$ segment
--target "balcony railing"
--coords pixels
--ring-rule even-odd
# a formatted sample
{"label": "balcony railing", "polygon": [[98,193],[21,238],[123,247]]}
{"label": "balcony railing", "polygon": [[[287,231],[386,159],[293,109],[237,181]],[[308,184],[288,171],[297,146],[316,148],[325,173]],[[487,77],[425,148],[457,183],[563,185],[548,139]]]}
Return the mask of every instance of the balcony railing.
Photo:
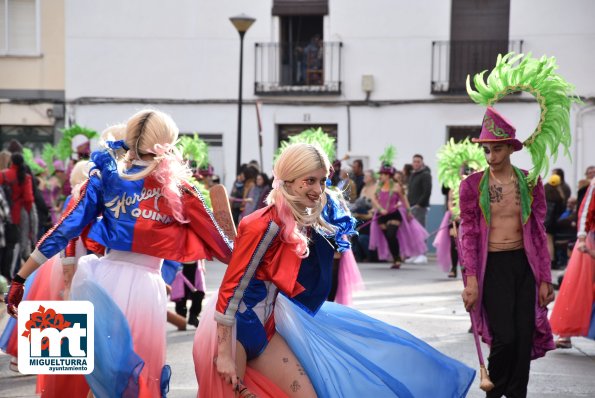
{"label": "balcony railing", "polygon": [[255,95],[337,95],[341,93],[341,42],[324,42],[317,45],[310,43],[295,43],[291,45],[284,43],[255,43]]}
{"label": "balcony railing", "polygon": [[505,54],[511,51],[522,53],[523,40],[493,40],[489,41],[432,41],[432,71],[431,94],[466,94],[465,82],[468,74],[472,76],[476,73],[493,68],[498,54]]}

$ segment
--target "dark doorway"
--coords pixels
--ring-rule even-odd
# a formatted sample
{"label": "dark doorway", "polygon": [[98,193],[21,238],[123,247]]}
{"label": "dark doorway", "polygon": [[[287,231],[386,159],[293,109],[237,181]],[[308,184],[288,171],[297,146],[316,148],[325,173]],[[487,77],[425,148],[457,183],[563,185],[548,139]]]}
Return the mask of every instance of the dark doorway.
{"label": "dark doorway", "polygon": [[299,124],[297,125],[278,125],[277,128],[278,133],[277,138],[277,148],[279,148],[281,142],[287,140],[291,136],[296,135],[307,129],[312,128],[316,129],[320,127],[327,134],[331,137],[335,138],[335,151],[337,148],[337,124],[319,125]]}
{"label": "dark doorway", "polygon": [[453,137],[455,142],[459,142],[464,140],[466,138],[478,138],[481,130],[481,126],[447,126],[447,142]]}

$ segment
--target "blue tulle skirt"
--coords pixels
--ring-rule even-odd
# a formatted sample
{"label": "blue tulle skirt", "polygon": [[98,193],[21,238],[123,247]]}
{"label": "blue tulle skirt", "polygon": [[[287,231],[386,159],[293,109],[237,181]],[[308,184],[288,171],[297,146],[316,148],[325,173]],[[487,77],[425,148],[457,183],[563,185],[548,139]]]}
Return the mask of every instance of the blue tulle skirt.
{"label": "blue tulle skirt", "polygon": [[405,331],[365,315],[359,311],[327,301],[314,317],[307,314],[283,295],[279,295],[275,311],[275,319],[278,331],[285,339],[306,371],[319,397],[388,397],[395,396],[403,398],[414,397],[465,397],[476,372],[462,363],[447,356]]}
{"label": "blue tulle skirt", "polygon": [[73,286],[72,294],[73,300],[87,300],[93,302],[95,314],[95,363],[93,372],[86,376],[87,382],[96,397],[131,397],[138,396],[138,379],[144,364],[143,360],[134,352],[131,334],[126,318],[120,309],[113,301],[105,290],[92,281],[84,280]]}

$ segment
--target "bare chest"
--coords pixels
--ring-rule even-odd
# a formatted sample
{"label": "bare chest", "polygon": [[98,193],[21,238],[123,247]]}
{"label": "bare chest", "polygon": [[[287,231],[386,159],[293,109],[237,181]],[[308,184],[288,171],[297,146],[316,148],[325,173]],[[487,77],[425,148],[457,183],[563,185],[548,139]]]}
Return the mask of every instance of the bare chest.
{"label": "bare chest", "polygon": [[490,211],[493,219],[520,218],[521,207],[520,198],[520,191],[517,183],[513,182],[506,184],[490,183],[489,189],[490,205]]}

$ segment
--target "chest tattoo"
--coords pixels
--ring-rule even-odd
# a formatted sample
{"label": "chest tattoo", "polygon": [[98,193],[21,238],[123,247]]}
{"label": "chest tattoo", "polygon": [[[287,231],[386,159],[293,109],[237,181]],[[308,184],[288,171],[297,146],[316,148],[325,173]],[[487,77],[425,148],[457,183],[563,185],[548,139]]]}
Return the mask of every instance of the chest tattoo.
{"label": "chest tattoo", "polygon": [[514,203],[514,205],[519,206],[520,204],[520,190],[518,184],[514,183],[509,186],[503,186],[495,184],[490,185],[488,191],[491,204],[510,205]]}

